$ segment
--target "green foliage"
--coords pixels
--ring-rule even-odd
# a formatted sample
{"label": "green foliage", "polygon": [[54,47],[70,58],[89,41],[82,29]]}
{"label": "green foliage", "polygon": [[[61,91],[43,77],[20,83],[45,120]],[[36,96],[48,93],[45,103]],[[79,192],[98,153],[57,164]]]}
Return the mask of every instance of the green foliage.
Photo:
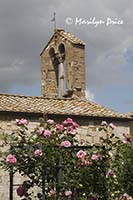
{"label": "green foliage", "polygon": [[129,143],[125,144],[124,143],[118,146],[115,159],[116,159],[117,171],[116,173],[118,178],[118,182],[120,183],[120,189],[121,191],[130,195],[133,196],[133,148],[132,144]]}

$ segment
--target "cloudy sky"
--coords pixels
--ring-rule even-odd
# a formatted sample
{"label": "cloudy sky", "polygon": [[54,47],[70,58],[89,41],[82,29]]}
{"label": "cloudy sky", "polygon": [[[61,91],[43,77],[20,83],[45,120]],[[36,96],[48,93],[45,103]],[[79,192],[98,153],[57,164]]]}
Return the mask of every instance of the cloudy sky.
{"label": "cloudy sky", "polygon": [[[0,93],[20,94],[29,95],[40,95],[41,86],[40,65],[40,58],[39,54],[48,41],[53,32],[53,24],[51,21],[54,10],[56,12],[57,28],[62,28],[76,35],[86,43],[86,62],[87,76],[86,80],[87,88],[87,96],[96,102],[120,112],[124,112],[124,113],[133,111],[133,9],[133,0],[83,0],[73,0],[69,1],[63,0],[11,0],[0,0]],[[86,21],[90,21],[95,18],[95,21],[104,21],[104,24],[98,25],[97,27],[93,24],[76,24],[76,19],[81,19]],[[119,20],[124,22],[120,25],[116,24],[114,25],[110,24],[107,26],[108,17],[112,21],[118,22]]]}

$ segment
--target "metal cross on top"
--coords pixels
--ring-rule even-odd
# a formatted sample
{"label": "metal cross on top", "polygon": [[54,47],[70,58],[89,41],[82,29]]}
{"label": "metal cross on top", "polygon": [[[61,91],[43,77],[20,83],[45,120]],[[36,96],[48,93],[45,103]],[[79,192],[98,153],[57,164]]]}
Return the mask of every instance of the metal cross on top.
{"label": "metal cross on top", "polygon": [[56,30],[56,13],[54,11],[53,16],[53,17],[51,21],[54,22],[54,30]]}

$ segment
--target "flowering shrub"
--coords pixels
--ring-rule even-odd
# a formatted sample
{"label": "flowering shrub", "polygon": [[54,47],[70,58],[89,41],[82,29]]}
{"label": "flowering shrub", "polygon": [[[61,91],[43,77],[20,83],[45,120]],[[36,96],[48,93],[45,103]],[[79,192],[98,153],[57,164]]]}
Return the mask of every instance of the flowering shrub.
{"label": "flowering shrub", "polygon": [[71,146],[71,142],[70,142],[67,140],[63,141],[61,143],[62,148],[63,147],[70,147]]}
{"label": "flowering shrub", "polygon": [[[123,194],[125,193],[127,197],[127,194],[131,196],[133,197],[133,148],[132,137],[127,134],[122,134],[124,135],[124,139],[123,143],[122,143],[117,147],[116,156],[116,160],[115,164],[117,167],[116,175],[118,180],[120,189],[123,193]],[[125,198],[126,199],[131,199],[131,197],[129,198]],[[123,198],[124,200],[124,196]]]}
{"label": "flowering shrub", "polygon": [[[56,124],[52,118],[41,122],[39,126],[31,133],[27,129],[28,121],[24,119],[16,119],[16,125],[18,126],[18,130],[14,133],[10,135],[3,135],[3,144],[11,147],[8,151],[3,154],[3,160],[2,165],[7,171],[13,170],[13,173],[19,172],[21,176],[27,176],[27,178],[16,190],[17,195],[23,200],[39,199],[42,200],[44,193],[48,200],[60,199],[61,200],[69,199],[84,200],[102,200],[108,197],[109,200],[119,199],[120,200],[127,199],[125,200],[131,199],[133,185],[132,181],[133,179],[131,169],[131,160],[133,156],[132,147],[132,137],[124,133],[125,140],[123,142],[117,138],[113,132],[115,131],[115,126],[104,121],[101,124],[99,131],[106,133],[106,137],[101,138],[101,144],[97,145],[94,144],[89,146],[84,143],[84,146],[80,146],[80,142],[76,139],[77,131],[79,125],[70,118],[68,118],[60,124]],[[44,192],[39,192],[40,190],[32,198],[32,192],[29,190],[34,187],[37,186]],[[124,193],[128,194],[125,198]],[[128,187],[126,186],[128,181]]]}
{"label": "flowering shrub", "polygon": [[16,119],[16,124],[21,126],[28,125],[28,121],[25,119]]}
{"label": "flowering shrub", "polygon": [[9,164],[15,164],[17,161],[16,157],[14,155],[10,154],[6,157],[6,163]]}
{"label": "flowering shrub", "polygon": [[84,159],[87,154],[85,151],[81,150],[77,152],[76,156],[80,159]]}

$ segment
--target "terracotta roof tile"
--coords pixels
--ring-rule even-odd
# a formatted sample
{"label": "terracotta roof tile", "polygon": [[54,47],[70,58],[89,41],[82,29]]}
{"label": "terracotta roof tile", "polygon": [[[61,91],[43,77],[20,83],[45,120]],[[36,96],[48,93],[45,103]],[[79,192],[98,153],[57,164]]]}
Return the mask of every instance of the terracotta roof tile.
{"label": "terracotta roof tile", "polygon": [[63,37],[67,39],[71,42],[75,44],[79,44],[84,45],[86,44],[80,39],[74,35],[69,32],[67,32],[62,29],[57,29],[57,33]]}
{"label": "terracotta roof tile", "polygon": [[67,115],[89,116],[100,117],[122,118],[130,119],[130,117],[126,115],[122,114],[120,114],[114,111],[97,104],[93,102],[77,99],[65,99],[67,98],[56,99],[40,97],[26,96],[14,95],[4,94],[0,94],[0,111],[11,112],[17,112],[36,113],[46,113],[50,114]]}
{"label": "terracotta roof tile", "polygon": [[128,114],[127,112],[127,116],[129,116],[133,118],[133,112],[129,112]]}
{"label": "terracotta roof tile", "polygon": [[52,36],[47,44],[40,53],[41,56],[42,54],[50,43],[53,38],[54,38],[55,34],[57,34],[62,37],[66,39],[71,42],[71,43],[85,46],[85,43],[80,39],[74,35],[69,32],[67,32],[63,29],[57,29]]}

